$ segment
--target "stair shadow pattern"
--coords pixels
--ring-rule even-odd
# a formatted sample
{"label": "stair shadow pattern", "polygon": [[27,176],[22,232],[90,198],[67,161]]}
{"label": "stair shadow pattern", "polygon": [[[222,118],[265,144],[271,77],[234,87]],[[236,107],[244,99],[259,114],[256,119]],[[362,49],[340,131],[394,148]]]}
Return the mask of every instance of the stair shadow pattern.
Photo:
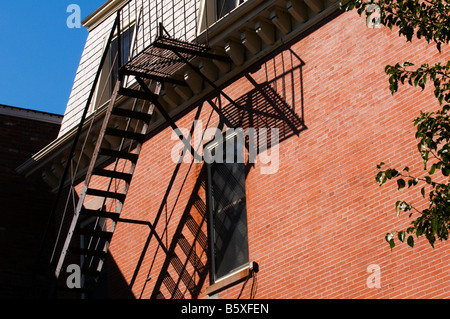
{"label": "stair shadow pattern", "polygon": [[[253,136],[247,136],[247,147],[249,144],[249,138],[252,137],[255,139],[253,144],[257,152],[263,151],[270,148],[295,135],[299,136],[301,132],[307,129],[304,118],[303,79],[303,72],[302,68],[304,63],[295,53],[291,51],[291,56],[298,58],[298,65],[295,66],[272,79],[266,79],[266,81],[260,84],[247,75],[247,79],[253,84],[254,89],[248,92],[237,99],[234,104],[229,104],[220,108],[222,117],[226,118],[233,128],[241,127],[244,131],[252,128],[256,134]],[[278,129],[278,138],[272,140],[272,129]],[[301,98],[300,103],[295,101],[294,97]],[[266,64],[265,68],[266,74],[268,67]],[[288,96],[290,96],[290,103]]]}
{"label": "stair shadow pattern", "polygon": [[209,265],[203,256],[207,256],[208,243],[207,236],[201,227],[207,223],[207,207],[205,202],[199,195],[200,188],[206,189],[206,171],[204,166],[199,176],[180,221],[178,225],[167,253],[165,261],[157,279],[150,299],[184,299],[188,297],[193,299],[197,299],[200,293],[209,271]]}

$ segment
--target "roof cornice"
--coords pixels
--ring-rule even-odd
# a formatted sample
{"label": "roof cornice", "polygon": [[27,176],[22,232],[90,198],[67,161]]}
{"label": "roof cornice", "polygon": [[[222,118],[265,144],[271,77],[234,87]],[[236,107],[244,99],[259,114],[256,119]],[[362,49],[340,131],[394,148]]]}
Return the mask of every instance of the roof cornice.
{"label": "roof cornice", "polygon": [[87,17],[82,21],[82,26],[87,27],[89,32],[96,27],[113,14],[117,12],[117,10],[130,1],[128,0],[108,0],[99,8]]}
{"label": "roof cornice", "polygon": [[0,115],[2,115],[20,118],[50,123],[60,125],[64,116],[51,113],[15,107],[4,105],[0,105]]}

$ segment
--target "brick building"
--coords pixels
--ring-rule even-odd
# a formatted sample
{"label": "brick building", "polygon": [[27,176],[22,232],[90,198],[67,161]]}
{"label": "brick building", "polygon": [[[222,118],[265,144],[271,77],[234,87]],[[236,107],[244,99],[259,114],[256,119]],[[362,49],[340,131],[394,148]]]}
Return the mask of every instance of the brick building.
{"label": "brick building", "polygon": [[46,226],[54,199],[45,183],[28,180],[16,171],[19,166],[57,137],[63,116],[9,106],[0,105],[0,127],[1,131],[0,164],[0,182],[2,210],[0,221],[1,255],[0,264],[0,298],[32,298],[32,275],[39,249],[39,243]]}
{"label": "brick building", "polygon": [[[448,54],[438,55],[434,47],[418,40],[408,44],[387,28],[366,28],[365,20],[354,12],[342,13],[337,2],[331,0],[207,1],[136,1],[108,1],[83,22],[90,32],[58,138],[22,168],[29,178],[44,176],[55,193],[62,188],[60,209],[56,210],[56,254],[50,261],[52,274],[57,274],[59,288],[72,284],[80,297],[137,298],[264,298],[273,299],[320,298],[448,298],[450,279],[449,244],[437,243],[433,250],[425,240],[419,240],[413,249],[404,244],[391,251],[383,238],[387,232],[407,226],[411,220],[394,212],[394,203],[401,198],[420,202],[421,195],[409,190],[398,192],[392,183],[381,188],[375,183],[376,165],[382,161],[394,166],[408,165],[419,172],[422,165],[416,150],[412,120],[422,110],[432,110],[438,107],[431,91],[422,92],[406,87],[392,97],[383,67],[402,61],[425,62],[448,59]],[[65,159],[73,157],[69,174],[64,174]],[[80,286],[76,276],[76,265],[82,270]],[[57,290],[57,296],[64,297],[69,292]],[[220,162],[226,155],[236,160]]]}

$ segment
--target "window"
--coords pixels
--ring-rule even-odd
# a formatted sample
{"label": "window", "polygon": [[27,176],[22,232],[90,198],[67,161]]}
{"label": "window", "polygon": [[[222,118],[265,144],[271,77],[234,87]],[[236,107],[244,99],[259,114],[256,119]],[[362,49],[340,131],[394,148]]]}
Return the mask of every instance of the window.
{"label": "window", "polygon": [[212,163],[208,164],[208,185],[209,207],[210,220],[209,227],[211,254],[211,260],[213,279],[215,281],[248,264],[249,258],[245,185],[245,163],[241,160],[244,149],[243,143],[239,143],[238,134],[233,134],[219,143],[215,142],[204,150],[210,153],[215,159]]}
{"label": "window", "polygon": [[[128,62],[130,58],[131,49],[134,31],[134,27],[130,27],[125,31],[121,34],[121,43],[120,66],[122,66]],[[117,36],[111,43],[111,52],[114,53],[110,55],[110,67],[112,68],[111,77],[111,94],[118,78],[119,64],[118,49],[119,51],[118,42]]]}
{"label": "window", "polygon": [[244,0],[216,0],[216,11],[217,19],[221,18],[225,15],[244,2]]}
{"label": "window", "polygon": [[220,19],[247,0],[201,0],[200,5],[200,13],[198,18],[198,22],[199,32],[200,33],[208,28]]}
{"label": "window", "polygon": [[[99,83],[98,83],[95,102],[95,108],[100,106],[109,101],[113,92],[118,76],[119,67],[118,54],[118,37],[116,36],[112,41],[103,67]],[[132,26],[121,33],[121,60],[120,67],[129,61],[133,44],[134,26]]]}

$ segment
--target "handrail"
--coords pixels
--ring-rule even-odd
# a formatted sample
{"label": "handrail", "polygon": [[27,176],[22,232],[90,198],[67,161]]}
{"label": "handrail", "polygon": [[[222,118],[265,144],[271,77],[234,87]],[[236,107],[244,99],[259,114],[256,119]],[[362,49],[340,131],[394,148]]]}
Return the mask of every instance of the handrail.
{"label": "handrail", "polygon": [[[53,204],[53,208],[49,217],[47,223],[41,243],[36,264],[33,273],[33,285],[35,288],[35,294],[37,293],[36,280],[37,272],[43,253],[45,247],[45,243],[50,233],[50,226],[55,219],[58,206],[64,187],[65,181],[69,173],[71,161],[72,161],[75,154],[77,145],[81,135],[84,124],[86,118],[98,83],[100,78],[101,71],[108,55],[108,52],[114,36],[115,27],[119,24],[119,15],[115,21],[107,42],[106,47],[99,65],[96,76],[92,85],[91,91],[86,103],[86,105],[78,126],[77,132],[74,138],[72,146],[65,167],[63,175],[61,179],[57,194]],[[50,293],[50,297],[53,295],[56,282],[53,282]],[[51,267],[52,260],[50,260],[50,265]],[[56,248],[57,243],[55,243]]]}

